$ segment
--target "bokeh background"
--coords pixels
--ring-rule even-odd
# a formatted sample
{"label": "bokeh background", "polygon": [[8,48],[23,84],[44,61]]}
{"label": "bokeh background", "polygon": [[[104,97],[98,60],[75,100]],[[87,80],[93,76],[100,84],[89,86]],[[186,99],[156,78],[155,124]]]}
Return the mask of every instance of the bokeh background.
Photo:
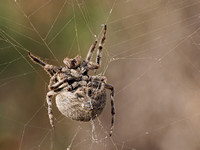
{"label": "bokeh background", "polygon": [[[200,0],[111,0],[107,1],[89,0],[36,0],[32,1],[18,0],[0,0],[0,7],[0,150],[61,150],[65,149],[86,150],[90,149],[141,150],[200,150],[200,145],[200,44]],[[108,96],[106,107],[100,117],[92,122],[84,123],[73,121],[61,115],[54,104],[53,108],[56,119],[56,129],[53,133],[49,124],[45,97],[49,80],[48,75],[38,66],[32,63],[27,56],[27,51],[30,51],[47,62],[58,66],[63,65],[62,60],[66,57],[73,57],[79,54],[84,58],[90,46],[95,39],[95,34],[99,39],[102,29],[101,24],[108,24],[107,40],[103,52],[103,60],[101,68],[98,72],[106,75],[109,83],[115,87],[115,104],[116,112],[114,133],[111,138],[106,138],[110,125],[111,118],[110,109],[110,100]]]}

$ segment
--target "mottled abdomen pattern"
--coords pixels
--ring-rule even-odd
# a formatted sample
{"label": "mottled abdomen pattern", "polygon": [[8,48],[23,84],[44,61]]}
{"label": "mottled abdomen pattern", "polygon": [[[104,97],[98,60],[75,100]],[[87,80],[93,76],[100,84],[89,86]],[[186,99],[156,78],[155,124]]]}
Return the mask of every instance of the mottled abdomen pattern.
{"label": "mottled abdomen pattern", "polygon": [[[88,94],[82,91],[83,92],[70,92],[66,90],[64,90],[56,96],[56,103],[59,110],[63,115],[73,120],[82,121],[90,121],[90,120],[95,118],[100,115],[102,111],[106,104],[106,91],[104,90],[97,94],[93,91],[95,93],[92,93]],[[94,97],[88,95],[92,94]]]}

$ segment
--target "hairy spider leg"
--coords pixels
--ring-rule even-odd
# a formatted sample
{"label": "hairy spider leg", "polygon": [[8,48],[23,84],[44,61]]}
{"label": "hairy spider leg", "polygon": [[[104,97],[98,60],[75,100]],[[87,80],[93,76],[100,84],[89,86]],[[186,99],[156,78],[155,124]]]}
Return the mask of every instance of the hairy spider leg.
{"label": "hairy spider leg", "polygon": [[108,135],[112,136],[112,134],[114,126],[114,119],[115,113],[114,100],[114,87],[112,85],[106,84],[105,87],[106,88],[110,90],[111,90],[110,99],[111,97],[111,112],[112,116],[111,123],[111,127],[110,134]]}
{"label": "hairy spider leg", "polygon": [[105,38],[107,27],[108,26],[104,25],[104,30],[102,38],[100,44],[99,42],[99,46],[96,59],[96,63],[91,62],[90,60],[95,49],[98,41],[97,42],[97,38],[95,41],[91,46],[88,52],[86,59],[86,65],[82,68],[84,68],[82,72],[83,72],[87,71],[86,72],[90,70],[95,70],[99,68],[100,66],[101,57],[101,53],[103,46],[105,42],[105,39],[107,38]]}
{"label": "hairy spider leg", "polygon": [[70,85],[67,83],[65,83],[60,86],[56,89],[52,90],[55,92],[59,92],[65,89],[68,91],[71,91],[78,87],[82,85],[82,82],[80,81],[78,82],[74,82]]}
{"label": "hairy spider leg", "polygon": [[[65,78],[55,83],[50,85],[50,90],[52,90],[58,88],[65,83],[67,83],[71,81],[78,81],[82,78],[78,77],[68,77],[70,78]],[[53,82],[52,81],[52,83],[53,83]]]}
{"label": "hairy spider leg", "polygon": [[104,25],[104,28],[103,35],[99,44],[98,51],[97,52],[96,63],[100,65],[101,61],[101,54],[103,47],[103,46],[105,42],[106,37],[107,25]]}
{"label": "hairy spider leg", "polygon": [[100,66],[96,63],[89,61],[85,61],[85,59],[82,63],[81,68],[81,74],[82,74],[86,75],[89,70],[95,70],[99,68]]}
{"label": "hairy spider leg", "polygon": [[51,77],[49,82],[48,89],[50,90],[54,89],[51,87],[57,83],[57,73],[55,74]]}
{"label": "hairy spider leg", "polygon": [[33,54],[29,52],[28,55],[34,63],[38,64],[42,67],[43,67],[44,70],[52,77],[57,71],[55,70],[58,70],[58,67],[48,64],[43,61],[38,57],[33,55]]}
{"label": "hairy spider leg", "polygon": [[50,85],[49,83],[49,86],[50,90],[53,90],[60,87],[62,84],[67,83],[68,85],[67,81],[69,80],[65,79],[62,79],[62,80]]}
{"label": "hairy spider leg", "polygon": [[46,96],[46,100],[48,105],[48,114],[50,122],[50,125],[53,127],[51,128],[55,128],[55,126],[53,121],[53,117],[52,104],[52,97],[57,94],[57,93],[52,90],[53,91],[49,91]]}
{"label": "hairy spider leg", "polygon": [[89,62],[87,62],[88,71],[89,70],[94,70],[99,68],[99,64],[91,62],[90,60]]}
{"label": "hairy spider leg", "polygon": [[97,38],[95,41],[91,46],[88,52],[86,59],[86,61],[90,61],[92,54],[96,47],[97,43]]}

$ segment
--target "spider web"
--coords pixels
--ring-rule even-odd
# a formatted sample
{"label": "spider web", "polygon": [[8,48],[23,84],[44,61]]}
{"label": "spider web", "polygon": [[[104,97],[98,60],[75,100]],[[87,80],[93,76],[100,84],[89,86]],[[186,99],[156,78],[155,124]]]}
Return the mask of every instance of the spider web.
{"label": "spider web", "polygon": [[[117,0],[103,1],[91,0],[87,1],[81,0],[37,0],[33,1],[15,0],[1,0],[0,5],[0,92],[1,96],[0,105],[0,149],[9,150],[15,149],[22,150],[69,150],[90,149],[143,150],[152,149],[169,150],[178,150],[199,149],[200,131],[200,93],[200,48],[199,36],[200,24],[200,0],[194,0]],[[101,69],[96,73],[101,73],[108,77],[108,82],[115,87],[115,105],[116,111],[113,136],[108,138],[111,118],[110,109],[110,100],[108,96],[106,108],[97,119],[87,123],[73,121],[61,115],[54,104],[53,110],[56,121],[56,131],[50,128],[45,97],[49,80],[48,75],[38,66],[32,63],[27,56],[27,52],[29,51],[51,64],[59,66],[63,65],[62,60],[66,57],[73,57],[79,54],[84,58],[90,46],[96,38],[100,39],[103,23],[108,25],[107,37],[103,51],[102,64]],[[92,60],[95,60],[95,53]]]}

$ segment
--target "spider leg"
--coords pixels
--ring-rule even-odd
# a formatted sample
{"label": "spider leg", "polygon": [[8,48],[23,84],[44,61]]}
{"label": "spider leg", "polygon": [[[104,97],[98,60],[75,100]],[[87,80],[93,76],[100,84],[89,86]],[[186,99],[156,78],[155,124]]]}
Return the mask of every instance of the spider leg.
{"label": "spider leg", "polygon": [[50,86],[49,85],[50,90],[52,90],[63,87],[67,87],[62,85],[68,85],[68,82],[73,81],[78,81],[82,78],[78,77],[67,77],[69,78],[65,78],[53,84],[49,84]]}
{"label": "spider leg", "polygon": [[107,25],[104,25],[104,28],[103,35],[99,44],[98,51],[97,52],[96,63],[100,65],[101,61],[101,54],[103,47],[103,46],[105,42],[106,37]]}
{"label": "spider leg", "polygon": [[97,44],[97,40],[95,40],[95,41],[91,46],[88,52],[86,59],[86,61],[90,61],[92,54],[95,49]]}
{"label": "spider leg", "polygon": [[106,84],[105,87],[106,88],[110,90],[111,90],[110,99],[111,97],[111,112],[112,116],[111,125],[110,135],[111,137],[112,133],[114,126],[114,118],[115,114],[114,101],[114,97],[113,99],[114,95],[114,87],[112,85]]}
{"label": "spider leg", "polygon": [[99,68],[99,64],[91,62],[92,61],[83,61],[81,68],[81,74],[85,74],[86,75],[89,70],[95,70]]}
{"label": "spider leg", "polygon": [[57,73],[53,75],[50,79],[50,81],[48,87],[49,90],[52,90],[52,86],[56,84],[57,77]]}
{"label": "spider leg", "polygon": [[65,83],[60,86],[56,89],[54,89],[54,92],[59,92],[65,89],[69,91],[71,91],[78,87],[82,85],[86,85],[88,83],[85,81],[81,81],[77,82],[73,82],[70,86],[68,83]]}
{"label": "spider leg", "polygon": [[46,96],[46,100],[48,105],[48,113],[50,122],[50,126],[51,124],[52,128],[56,128],[55,127],[53,120],[53,116],[52,105],[52,97],[57,94],[57,93],[53,91],[49,91]]}
{"label": "spider leg", "polygon": [[43,67],[44,70],[51,76],[52,76],[57,72],[58,68],[58,67],[48,64],[43,61],[38,57],[34,56],[33,54],[29,52],[28,55],[33,62],[40,65],[42,67]]}
{"label": "spider leg", "polygon": [[99,64],[91,62],[90,60],[88,63],[87,61],[87,66],[89,70],[99,69],[97,68],[99,68]]}
{"label": "spider leg", "polygon": [[98,75],[96,76],[90,76],[90,80],[93,81],[102,81],[106,82],[107,80],[105,76]]}
{"label": "spider leg", "polygon": [[58,88],[66,82],[68,85],[67,80],[68,79],[64,79],[60,81],[53,84],[49,86],[51,91],[52,90],[53,90]]}

